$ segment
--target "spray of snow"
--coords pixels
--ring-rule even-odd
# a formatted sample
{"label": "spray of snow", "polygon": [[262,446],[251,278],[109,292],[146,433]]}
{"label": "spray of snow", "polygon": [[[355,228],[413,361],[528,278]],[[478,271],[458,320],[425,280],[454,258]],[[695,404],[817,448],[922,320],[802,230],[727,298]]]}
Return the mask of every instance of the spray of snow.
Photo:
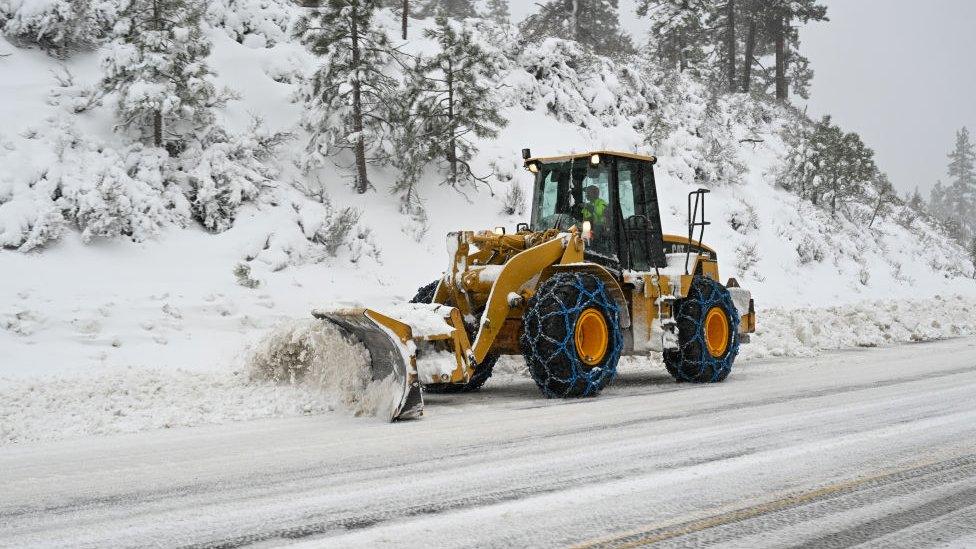
{"label": "spray of snow", "polygon": [[331,397],[336,405],[358,416],[390,417],[398,389],[396,381],[392,375],[383,380],[370,381],[370,354],[363,345],[347,337],[330,322],[318,320],[296,320],[285,322],[268,334],[254,349],[246,359],[246,367],[251,379],[257,381],[268,381],[281,385],[305,384],[320,390]]}

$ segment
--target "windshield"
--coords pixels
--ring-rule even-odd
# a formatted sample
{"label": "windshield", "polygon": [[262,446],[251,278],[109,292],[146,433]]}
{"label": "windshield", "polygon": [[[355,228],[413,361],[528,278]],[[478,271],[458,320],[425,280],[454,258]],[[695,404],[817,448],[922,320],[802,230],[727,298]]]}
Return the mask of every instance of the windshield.
{"label": "windshield", "polygon": [[606,161],[594,166],[587,157],[570,161],[542,164],[536,178],[536,202],[533,218],[533,230],[542,231],[554,228],[565,229],[575,226],[582,227],[585,221],[589,221],[592,228],[591,240],[588,249],[607,256],[615,256],[612,238],[613,232],[614,212],[610,205],[610,169]]}

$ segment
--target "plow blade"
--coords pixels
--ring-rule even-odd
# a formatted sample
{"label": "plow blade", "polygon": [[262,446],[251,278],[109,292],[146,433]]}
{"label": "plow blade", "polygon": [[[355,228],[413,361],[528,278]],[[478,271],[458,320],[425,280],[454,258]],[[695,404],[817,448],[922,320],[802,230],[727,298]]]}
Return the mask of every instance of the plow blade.
{"label": "plow blade", "polygon": [[351,309],[338,311],[313,311],[314,317],[328,321],[338,327],[346,334],[364,345],[371,357],[369,377],[372,383],[388,385],[391,402],[390,421],[420,417],[423,412],[424,404],[420,385],[417,374],[415,354],[417,348],[412,342],[412,333],[408,325],[368,309]]}

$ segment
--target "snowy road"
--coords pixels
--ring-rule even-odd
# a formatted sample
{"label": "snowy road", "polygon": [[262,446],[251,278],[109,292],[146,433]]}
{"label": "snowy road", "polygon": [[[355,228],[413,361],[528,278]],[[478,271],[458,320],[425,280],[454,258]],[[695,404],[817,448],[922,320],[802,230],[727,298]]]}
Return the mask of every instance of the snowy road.
{"label": "snowy road", "polygon": [[167,545],[222,547],[295,543],[313,546],[502,546],[631,546],[657,542],[669,547],[707,543],[746,547],[794,545],[836,548],[862,543],[878,547],[976,544],[976,338],[838,353],[812,359],[767,360],[741,364],[725,384],[709,386],[676,385],[661,371],[627,370],[613,388],[597,399],[567,402],[541,400],[528,379],[492,383],[479,395],[430,397],[424,420],[393,425],[331,415],[0,448],[0,546],[60,545],[77,547]]}

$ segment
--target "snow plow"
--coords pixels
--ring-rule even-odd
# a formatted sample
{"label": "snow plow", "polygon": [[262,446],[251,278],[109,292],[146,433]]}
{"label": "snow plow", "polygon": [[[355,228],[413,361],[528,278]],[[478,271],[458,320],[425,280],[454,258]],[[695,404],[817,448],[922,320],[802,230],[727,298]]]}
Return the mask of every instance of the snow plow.
{"label": "snow plow", "polygon": [[538,159],[525,149],[523,156],[526,169],[534,175],[531,223],[520,223],[510,235],[503,227],[481,232],[465,231],[448,234],[449,266],[440,278],[421,288],[411,302],[382,311],[354,309],[314,312],[315,317],[329,321],[365,346],[371,357],[369,379],[390,386],[391,420],[422,416],[424,392],[452,393],[478,390],[489,378],[500,354],[522,355],[542,395],[552,398],[593,397],[613,381],[620,356],[662,353],[666,369],[678,381],[705,383],[724,381],[731,370],[739,348],[756,329],[756,315],[752,295],[733,279],[720,283],[717,253],[702,242],[705,229],[705,188],[688,193],[688,236],[666,235],[662,232],[654,170],[656,157],[603,151]]}

